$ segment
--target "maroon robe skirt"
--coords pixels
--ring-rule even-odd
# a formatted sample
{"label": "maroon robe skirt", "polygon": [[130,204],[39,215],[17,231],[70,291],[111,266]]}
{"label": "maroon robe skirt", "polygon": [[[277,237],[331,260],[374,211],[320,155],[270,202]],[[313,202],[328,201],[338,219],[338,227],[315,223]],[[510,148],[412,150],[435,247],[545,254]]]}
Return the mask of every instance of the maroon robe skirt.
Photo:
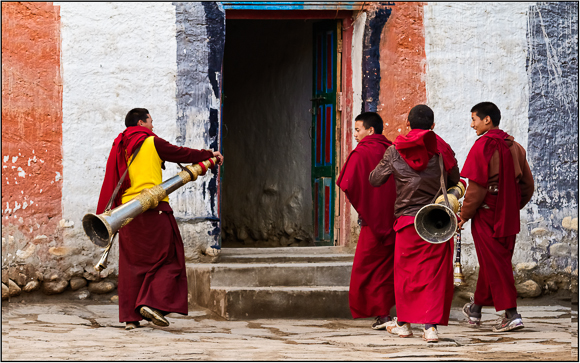
{"label": "maroon robe skirt", "polygon": [[417,233],[414,226],[414,216],[403,216],[398,218],[395,224],[396,237],[394,262],[395,266],[394,279],[397,313],[398,320],[407,323],[448,325],[448,323],[453,295],[453,239],[447,242],[439,244],[432,244],[423,240]]}
{"label": "maroon robe skirt", "polygon": [[491,209],[479,208],[471,221],[471,229],[480,268],[474,298],[474,304],[485,306],[494,306],[497,312],[516,307],[517,290],[516,292],[512,266],[512,259],[515,243],[516,235],[499,238],[494,238],[494,217],[497,195],[492,195],[488,193],[484,201]]}
{"label": "maroon robe skirt", "polygon": [[144,319],[137,310],[142,304],[159,310],[165,314],[173,312],[188,315],[188,292],[183,243],[171,208],[167,202],[160,202],[158,207],[145,212],[135,218],[119,231],[119,273],[118,284],[119,306],[119,322],[138,321]]}
{"label": "maroon robe skirt", "polygon": [[377,239],[368,226],[362,226],[355,253],[351,275],[349,293],[349,305],[353,318],[364,318],[388,315],[390,310],[395,304],[393,265],[394,261],[394,243],[395,235],[394,230],[385,241]]}

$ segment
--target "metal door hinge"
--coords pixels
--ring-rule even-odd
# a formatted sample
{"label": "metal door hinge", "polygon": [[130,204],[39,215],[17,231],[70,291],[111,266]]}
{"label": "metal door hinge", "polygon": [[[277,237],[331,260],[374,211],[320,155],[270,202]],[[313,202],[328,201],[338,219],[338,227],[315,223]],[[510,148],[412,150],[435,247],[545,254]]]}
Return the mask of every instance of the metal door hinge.
{"label": "metal door hinge", "polygon": [[337,109],[338,111],[342,111],[342,102],[343,96],[342,92],[338,92],[337,95]]}

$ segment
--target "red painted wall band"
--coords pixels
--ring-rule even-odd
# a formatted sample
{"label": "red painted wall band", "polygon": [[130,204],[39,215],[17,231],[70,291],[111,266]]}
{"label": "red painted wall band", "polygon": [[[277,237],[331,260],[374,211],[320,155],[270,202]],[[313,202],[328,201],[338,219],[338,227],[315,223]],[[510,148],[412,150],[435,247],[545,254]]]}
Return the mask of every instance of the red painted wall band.
{"label": "red painted wall band", "polygon": [[51,3],[2,2],[2,175],[2,228],[13,226],[29,238],[40,235],[47,235],[46,243],[52,241],[62,214],[62,87],[60,68],[60,9]]}

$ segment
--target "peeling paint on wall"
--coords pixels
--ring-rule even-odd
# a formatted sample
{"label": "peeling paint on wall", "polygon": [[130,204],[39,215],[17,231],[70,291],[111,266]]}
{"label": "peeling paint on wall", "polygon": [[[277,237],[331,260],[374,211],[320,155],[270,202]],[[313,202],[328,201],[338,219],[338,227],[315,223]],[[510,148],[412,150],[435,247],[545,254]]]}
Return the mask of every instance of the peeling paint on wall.
{"label": "peeling paint on wall", "polygon": [[[63,90],[63,218],[73,223],[63,231],[64,246],[82,249],[74,258],[66,259],[61,263],[75,263],[85,268],[88,273],[95,273],[92,266],[98,259],[100,250],[90,242],[83,231],[81,220],[86,213],[94,213],[104,176],[106,163],[113,141],[125,128],[124,119],[129,110],[136,107],[146,107],[150,112],[153,120],[154,132],[159,136],[171,142],[175,141],[176,91],[176,32],[175,9],[171,3],[67,3],[61,3],[62,61],[64,92]],[[110,269],[114,271],[117,261],[117,243],[110,258]],[[164,180],[176,174],[176,169],[163,171]],[[170,203],[175,200],[171,194]]]}
{"label": "peeling paint on wall", "polygon": [[526,32],[528,3],[429,3],[424,7],[425,47],[427,63],[425,78],[428,105],[434,110],[435,120],[435,131],[453,147],[461,169],[471,147],[477,138],[475,133],[470,127],[471,117],[470,108],[479,102],[488,101],[494,102],[501,110],[502,116],[500,127],[513,136],[523,147],[527,149],[528,107],[528,84],[525,66],[527,46]]}
{"label": "peeling paint on wall", "polygon": [[389,140],[394,141],[398,135],[407,133],[406,124],[408,113],[414,105],[426,103],[426,93],[424,77],[425,71],[425,44],[423,20],[423,3],[407,2],[401,2],[393,6],[393,10],[384,27],[380,41],[380,67],[381,71],[380,86],[381,93],[378,102],[377,110],[385,123],[383,133]]}
{"label": "peeling paint on wall", "polygon": [[[221,67],[225,38],[225,14],[221,5],[212,2],[196,3],[187,3],[177,2],[173,4],[176,10],[177,32],[176,36],[177,44],[177,120],[178,134],[176,140],[178,145],[201,149],[219,150],[219,129],[221,81]],[[220,232],[220,224],[215,220],[219,217],[217,207],[218,194],[217,187],[217,174],[209,173],[195,181],[175,191],[175,201],[172,205],[182,233],[186,249],[198,249],[199,246],[208,244],[212,245],[217,244]]]}
{"label": "peeling paint on wall", "polygon": [[59,238],[57,227],[61,218],[62,128],[62,84],[60,70],[60,23],[59,8],[49,3],[3,2],[2,7],[2,230],[4,235],[18,230],[25,243],[38,235],[48,235],[50,239]]}
{"label": "peeling paint on wall", "polygon": [[[352,98],[352,118],[349,122],[350,129],[354,130],[355,124],[355,118],[359,114],[363,104],[362,93],[362,70],[363,48],[364,31],[367,17],[367,13],[361,10],[354,19],[353,28],[351,61],[352,73]],[[356,243],[360,229],[357,223],[358,219],[358,214],[352,205],[350,205],[350,220],[346,223],[351,227],[348,233],[350,243]],[[343,154],[347,156],[356,147],[357,143],[354,136],[354,132],[350,132],[351,143],[351,150],[344,150]]]}
{"label": "peeling paint on wall", "polygon": [[[541,247],[539,260],[544,261],[553,254],[554,245],[564,242],[573,250],[577,250],[577,230],[572,229],[571,220],[578,217],[578,3],[556,2],[552,3],[539,3],[529,7],[527,68],[529,79],[530,94],[529,103],[529,134],[528,157],[534,177],[536,188],[532,201],[530,229],[535,229],[535,238]],[[573,263],[572,269],[577,268],[577,256],[571,260],[560,258],[557,263],[560,270]],[[540,233],[542,229],[547,230],[548,234]],[[572,250],[566,257],[572,257]],[[565,223],[566,217],[571,223]]]}
{"label": "peeling paint on wall", "polygon": [[[2,264],[27,263],[27,277],[43,280],[38,269],[57,269],[69,276],[95,276],[92,267],[101,251],[89,242],[80,225],[84,214],[95,210],[107,158],[114,138],[124,129],[124,115],[133,107],[147,107],[152,113],[156,134],[175,144],[196,148],[220,148],[221,67],[226,27],[221,3],[27,3],[3,2],[2,7],[2,233]],[[352,50],[352,95],[352,121],[363,110],[376,110],[386,119],[386,135],[393,139],[402,129],[409,109],[417,103],[426,103],[435,110],[436,131],[452,145],[461,167],[477,135],[469,128],[470,108],[485,99],[497,103],[502,112],[502,127],[527,149],[537,188],[531,203],[522,212],[522,226],[513,260],[514,264],[537,264],[537,271],[577,277],[578,181],[578,3],[367,3],[354,20]],[[239,193],[248,201],[224,200],[247,205],[247,216],[261,208],[261,226],[251,233],[264,240],[272,230],[295,236],[311,192],[300,184],[303,177],[309,187],[309,170],[298,164],[283,165],[271,174],[282,175],[281,169],[294,170],[295,183],[266,180],[255,195]],[[196,259],[205,246],[215,244],[220,235],[218,178],[212,172],[169,196],[183,236],[187,260]],[[478,264],[468,232],[464,234],[464,267],[474,268]],[[271,131],[265,126],[243,141],[248,148],[260,141],[261,132],[268,136]],[[352,241],[358,236],[357,214],[352,208],[350,228]],[[288,129],[301,126],[286,116],[279,123]],[[162,173],[165,180],[179,171],[173,163]],[[293,153],[292,161],[305,156],[290,146],[279,153]],[[115,274],[116,249],[112,252],[110,268],[104,274]],[[251,167],[264,168],[272,155],[266,155]],[[284,216],[276,215],[280,204],[286,208]],[[266,177],[269,171],[263,168],[255,173]],[[250,118],[243,126],[256,126]],[[21,278],[13,268],[13,278]]]}
{"label": "peeling paint on wall", "polygon": [[[353,74],[352,79],[353,98],[352,102],[353,108],[351,124],[351,128],[354,129],[355,123],[355,119],[362,109],[363,100],[362,95],[362,83],[363,85],[362,77],[363,43],[365,26],[366,22],[367,14],[366,12],[360,12],[355,19],[353,26],[352,55],[351,65]],[[354,133],[352,133],[352,137],[351,144],[354,148],[356,144],[356,141],[354,137]],[[351,149],[347,151],[350,153]]]}
{"label": "peeling paint on wall", "polygon": [[361,108],[361,112],[371,111],[376,112],[379,99],[381,74],[380,73],[380,42],[383,29],[391,13],[391,8],[382,6],[377,6],[367,15],[367,23],[365,27],[363,43],[362,76],[363,85],[362,90],[362,94],[363,104]]}
{"label": "peeling paint on wall", "polygon": [[[528,4],[520,3],[428,3],[424,8],[426,67],[425,80],[428,105],[434,110],[436,131],[455,151],[460,170],[477,137],[470,125],[471,119],[470,108],[481,101],[492,101],[500,108],[502,115],[500,127],[512,135],[523,147],[527,149],[527,117],[528,83],[525,69],[527,10]],[[523,232],[519,234],[513,261],[517,263],[532,259],[530,240],[525,227],[527,220],[525,211],[522,215]],[[478,266],[469,221],[463,234],[463,263],[468,271]]]}

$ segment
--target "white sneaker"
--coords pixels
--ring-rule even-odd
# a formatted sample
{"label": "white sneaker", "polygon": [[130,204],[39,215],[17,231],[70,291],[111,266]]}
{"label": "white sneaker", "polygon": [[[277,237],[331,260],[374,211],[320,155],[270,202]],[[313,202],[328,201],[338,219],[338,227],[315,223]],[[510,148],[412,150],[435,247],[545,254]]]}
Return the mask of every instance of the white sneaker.
{"label": "white sneaker", "polygon": [[423,329],[423,340],[427,341],[428,342],[438,342],[438,332],[436,328],[432,327],[431,326],[428,330]]}
{"label": "white sneaker", "polygon": [[[397,320],[392,320],[388,321],[385,325],[385,328],[391,327],[395,327],[397,326],[396,321]],[[394,319],[396,319],[395,317]]]}
{"label": "white sneaker", "polygon": [[[386,329],[386,327],[390,325],[394,325],[394,322],[391,320],[383,320],[379,317],[376,317],[375,321],[372,325],[371,328],[375,330],[382,330]],[[391,319],[389,315],[388,319]]]}
{"label": "white sneaker", "polygon": [[401,326],[398,325],[397,319],[396,316],[393,320],[394,324],[391,325],[386,328],[388,332],[392,334],[396,334],[403,338],[411,337],[413,334],[411,330],[411,328],[410,323],[406,323]]}

